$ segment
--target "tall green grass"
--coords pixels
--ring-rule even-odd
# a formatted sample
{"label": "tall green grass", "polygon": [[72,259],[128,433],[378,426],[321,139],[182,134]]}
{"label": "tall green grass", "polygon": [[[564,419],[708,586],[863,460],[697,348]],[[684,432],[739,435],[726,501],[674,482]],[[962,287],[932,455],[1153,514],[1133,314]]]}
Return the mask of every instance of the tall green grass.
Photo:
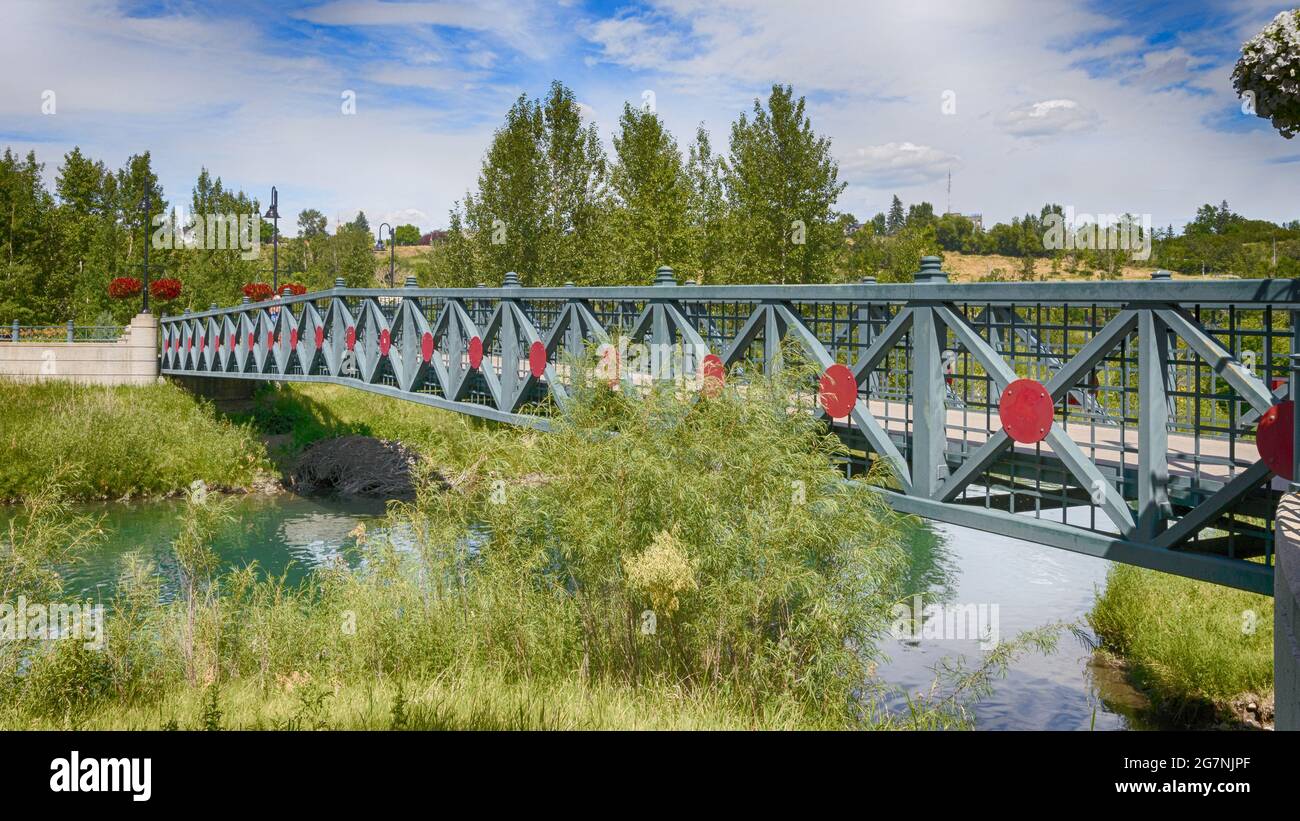
{"label": "tall green grass", "polygon": [[4,407],[0,415],[0,443],[5,455],[0,462],[0,500],[11,501],[38,493],[56,479],[69,497],[80,499],[107,499],[168,494],[180,491],[199,478],[213,488],[246,489],[268,465],[262,445],[250,427],[234,424],[219,416],[212,405],[171,384],[132,387],[96,387],[62,382],[28,383],[0,381]]}
{"label": "tall green grass", "polygon": [[1267,694],[1273,690],[1273,600],[1269,597],[1126,565],[1116,565],[1109,573],[1107,583],[1088,619],[1104,648],[1128,663],[1136,682],[1150,693],[1157,708],[1163,712],[1188,718],[1211,714],[1226,701],[1244,693]]}

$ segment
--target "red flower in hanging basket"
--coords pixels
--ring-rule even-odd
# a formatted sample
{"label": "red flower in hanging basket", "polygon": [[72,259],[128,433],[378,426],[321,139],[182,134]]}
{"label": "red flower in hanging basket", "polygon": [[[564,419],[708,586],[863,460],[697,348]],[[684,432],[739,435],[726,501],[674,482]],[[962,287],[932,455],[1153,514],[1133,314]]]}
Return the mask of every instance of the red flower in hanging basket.
{"label": "red flower in hanging basket", "polygon": [[252,302],[258,302],[271,299],[274,294],[272,287],[268,284],[263,282],[256,282],[244,285],[242,291]]}
{"label": "red flower in hanging basket", "polygon": [[179,279],[173,278],[165,278],[151,281],[149,287],[150,295],[156,300],[160,302],[169,302],[178,298],[181,294],[182,288],[182,284]]}
{"label": "red flower in hanging basket", "polygon": [[303,284],[295,282],[288,282],[280,285],[280,291],[282,295],[285,289],[290,290],[290,295],[297,296],[307,293],[307,287]]}
{"label": "red flower in hanging basket", "polygon": [[141,295],[141,284],[140,280],[132,277],[117,277],[110,281],[108,288],[108,292],[111,297],[117,299],[125,299]]}

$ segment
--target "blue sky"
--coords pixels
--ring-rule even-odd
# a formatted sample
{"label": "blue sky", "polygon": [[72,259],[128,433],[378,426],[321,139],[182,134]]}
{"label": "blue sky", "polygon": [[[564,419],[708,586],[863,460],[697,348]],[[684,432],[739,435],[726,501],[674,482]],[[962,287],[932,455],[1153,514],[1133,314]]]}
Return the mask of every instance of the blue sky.
{"label": "blue sky", "polygon": [[[947,174],[953,173],[952,209],[1003,221],[1052,201],[1085,213],[1150,213],[1156,225],[1182,225],[1202,202],[1226,199],[1241,213],[1268,219],[1300,219],[1300,143],[1282,139],[1264,121],[1242,113],[1229,79],[1239,45],[1286,6],[1259,2],[949,2],[818,2],[698,0],[655,2],[390,2],[383,0],[223,3],[6,0],[0,42],[0,143],[37,152],[52,177],[63,153],[75,145],[117,167],[131,153],[151,149],[169,199],[185,201],[201,166],[264,200],[276,184],[283,214],[312,206],[345,221],[363,208],[371,221],[415,222],[424,230],[445,225],[448,208],[472,186],[491,133],[518,94],[542,95],[553,78],[568,83],[607,143],[623,103],[651,99],[684,148],[701,122],[724,149],[730,122],[776,82],[790,83],[807,99],[815,128],[830,136],[848,187],[839,206],[863,218],[886,208],[892,194],[945,207]],[[41,113],[44,92],[54,91],[55,113]],[[342,112],[346,92],[355,93],[356,114]]]}

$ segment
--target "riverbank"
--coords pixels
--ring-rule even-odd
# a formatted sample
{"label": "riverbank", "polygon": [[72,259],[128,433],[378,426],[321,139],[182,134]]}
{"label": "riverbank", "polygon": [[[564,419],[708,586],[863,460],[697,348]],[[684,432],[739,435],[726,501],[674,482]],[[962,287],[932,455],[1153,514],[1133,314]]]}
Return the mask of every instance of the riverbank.
{"label": "riverbank", "polygon": [[274,479],[263,445],[252,428],[223,417],[211,404],[171,384],[130,387],[85,386],[64,382],[27,383],[6,381],[0,384],[5,406],[0,415],[0,440],[6,455],[0,462],[0,501],[14,501],[37,493],[56,483],[67,499],[96,500],[165,496],[179,493],[199,479],[215,490],[246,491]]}
{"label": "riverbank", "polygon": [[1125,671],[1134,684],[1149,696],[1155,719],[1164,725],[1194,727],[1254,727],[1271,725],[1273,680],[1273,600],[1269,597],[1126,565],[1116,565],[1110,572],[1088,620],[1101,641],[1102,661]]}

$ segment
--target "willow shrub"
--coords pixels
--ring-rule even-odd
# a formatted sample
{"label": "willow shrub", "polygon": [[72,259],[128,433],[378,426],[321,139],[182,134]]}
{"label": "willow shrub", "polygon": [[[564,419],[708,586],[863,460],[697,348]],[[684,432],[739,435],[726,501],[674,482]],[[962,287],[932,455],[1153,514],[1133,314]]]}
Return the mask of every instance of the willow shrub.
{"label": "willow shrub", "polygon": [[753,384],[698,401],[669,384],[635,398],[595,383],[578,392],[549,434],[528,438],[511,470],[463,475],[448,492],[428,490],[402,516],[427,547],[419,558],[430,620],[437,622],[446,658],[475,658],[513,677],[587,676],[629,684],[662,684],[679,688],[719,687],[756,704],[769,697],[793,698],[817,710],[851,710],[876,654],[904,553],[892,515],[875,494],[858,483],[846,483],[831,462],[839,446],[806,412],[790,413],[788,385]]}

